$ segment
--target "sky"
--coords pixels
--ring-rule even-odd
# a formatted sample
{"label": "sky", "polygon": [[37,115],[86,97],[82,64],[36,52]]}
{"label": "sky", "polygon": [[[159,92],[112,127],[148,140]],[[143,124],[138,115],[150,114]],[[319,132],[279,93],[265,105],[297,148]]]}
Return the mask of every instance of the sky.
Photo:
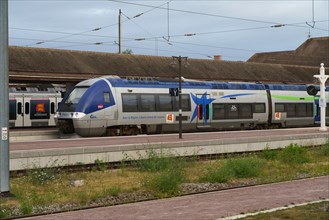
{"label": "sky", "polygon": [[118,41],[119,10],[121,9],[121,51],[129,50],[134,54],[157,56],[185,56],[198,59],[213,59],[213,55],[221,55],[223,60],[236,61],[245,61],[255,53],[264,52],[294,50],[309,38],[329,36],[329,0],[184,0],[90,0],[9,0],[9,44],[17,46],[103,52],[117,53],[119,50]]}

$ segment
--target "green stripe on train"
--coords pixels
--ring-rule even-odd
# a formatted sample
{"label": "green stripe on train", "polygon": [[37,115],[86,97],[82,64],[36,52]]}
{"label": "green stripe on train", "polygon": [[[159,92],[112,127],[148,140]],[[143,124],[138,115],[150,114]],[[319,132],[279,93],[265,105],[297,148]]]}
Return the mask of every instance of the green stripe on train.
{"label": "green stripe on train", "polygon": [[312,101],[316,99],[318,97],[313,98],[315,97],[306,96],[308,97],[302,97],[290,96],[276,95],[272,95],[272,98],[280,99],[284,100],[299,101],[309,101],[313,100]]}

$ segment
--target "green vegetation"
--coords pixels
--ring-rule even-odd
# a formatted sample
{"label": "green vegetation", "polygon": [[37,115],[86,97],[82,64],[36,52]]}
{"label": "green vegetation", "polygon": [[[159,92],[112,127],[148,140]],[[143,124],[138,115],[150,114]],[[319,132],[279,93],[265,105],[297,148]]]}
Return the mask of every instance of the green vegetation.
{"label": "green vegetation", "polygon": [[261,220],[265,219],[270,220],[282,220],[289,219],[308,220],[312,219],[321,220],[328,220],[329,218],[329,202],[320,202],[322,203],[318,203],[302,206],[300,206],[292,208],[274,212],[268,213],[259,214],[254,216],[243,218],[245,220]]}
{"label": "green vegetation", "polygon": [[329,142],[328,140],[326,144],[322,146],[322,154],[325,156],[329,156]]}
{"label": "green vegetation", "polygon": [[[175,155],[169,151],[159,150],[147,150],[145,154],[139,156],[138,160],[133,160],[126,155],[119,169],[109,169],[107,164],[100,160],[96,160],[93,169],[76,172],[64,172],[58,168],[35,168],[28,171],[26,175],[11,178],[11,191],[16,197],[9,199],[0,198],[0,218],[51,211],[57,211],[63,209],[79,208],[92,205],[107,205],[130,202],[139,200],[136,195],[143,195],[140,200],[175,196],[185,192],[182,183],[192,183],[196,184],[205,183],[219,183],[218,187],[230,187],[259,183],[267,183],[325,175],[329,175],[329,164],[327,152],[329,144],[322,147],[304,148],[294,145],[290,145],[283,149],[277,150],[271,150],[267,148],[262,152],[239,155],[228,155],[215,160],[200,160],[196,157],[186,158]],[[83,186],[73,186],[69,183],[73,180],[83,180]]]}
{"label": "green vegetation", "polygon": [[309,162],[310,160],[309,156],[308,156],[306,151],[305,148],[299,146],[295,144],[290,144],[289,146],[285,147],[279,155],[279,159],[283,162],[287,164],[292,165],[300,164]]}
{"label": "green vegetation", "polygon": [[241,158],[237,158],[229,159],[216,166],[210,165],[204,175],[200,176],[200,182],[223,183],[227,182],[234,178],[244,178],[255,177],[259,175],[261,169],[262,163],[260,159],[253,157],[245,157]]}

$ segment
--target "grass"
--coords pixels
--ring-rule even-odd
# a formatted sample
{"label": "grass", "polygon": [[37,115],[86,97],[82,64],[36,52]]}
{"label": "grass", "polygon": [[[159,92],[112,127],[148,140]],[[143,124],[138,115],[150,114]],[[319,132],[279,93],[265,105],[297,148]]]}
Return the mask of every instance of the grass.
{"label": "grass", "polygon": [[322,203],[318,203],[302,206],[300,206],[292,208],[274,212],[270,213],[265,213],[254,216],[243,218],[243,220],[261,220],[265,219],[270,220],[282,220],[289,219],[308,220],[312,219],[317,220],[328,220],[329,218],[329,202],[320,202]]}
{"label": "grass", "polygon": [[[170,197],[179,195],[181,183],[198,183],[202,182],[235,184],[240,181],[266,183],[290,180],[302,177],[329,175],[329,162],[326,153],[327,145],[320,148],[311,148],[305,149],[292,144],[285,149],[274,151],[268,149],[263,152],[244,155],[234,155],[227,158],[222,158],[214,160],[197,160],[193,158],[189,160],[174,155],[169,152],[149,150],[142,159],[133,163],[134,167],[129,167],[123,162],[121,168],[114,170],[108,169],[106,164],[99,160],[93,170],[71,173],[52,168],[44,169],[33,169],[24,176],[11,178],[10,185],[11,191],[16,198],[8,199],[0,198],[0,218],[35,213],[39,207],[56,205],[80,208],[92,204],[96,201],[108,201],[107,197],[119,197],[123,194],[141,192],[146,192],[157,198]],[[85,185],[78,187],[70,186],[70,180],[83,180]],[[294,158],[292,163],[286,158]],[[129,161],[129,157],[124,160]]]}
{"label": "grass", "polygon": [[283,162],[290,165],[294,165],[299,164],[306,163],[310,161],[310,159],[305,149],[305,148],[299,146],[295,144],[290,144],[290,145],[286,147],[281,151],[279,155],[279,159]]}
{"label": "grass", "polygon": [[216,166],[210,165],[204,175],[200,175],[200,182],[223,183],[227,182],[234,178],[246,178],[255,177],[259,175],[261,168],[262,164],[261,160],[255,157],[245,157],[241,158],[237,158],[229,159]]}

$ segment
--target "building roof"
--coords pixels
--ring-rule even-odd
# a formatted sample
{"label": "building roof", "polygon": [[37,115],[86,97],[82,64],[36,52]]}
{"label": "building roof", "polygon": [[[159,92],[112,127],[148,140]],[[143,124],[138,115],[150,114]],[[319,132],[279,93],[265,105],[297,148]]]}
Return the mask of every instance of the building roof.
{"label": "building roof", "polygon": [[327,66],[329,66],[329,37],[322,37],[318,38],[311,38],[306,41],[295,50],[291,51],[272,52],[264,53],[256,53],[246,62],[262,63],[283,64],[292,65],[311,66],[320,67],[320,64],[323,63]]}
{"label": "building roof", "polygon": [[[45,49],[25,47],[9,46],[9,69],[11,82],[31,81],[37,82],[44,81],[56,83],[71,82],[76,83],[85,79],[106,75],[110,75],[144,77],[166,77],[173,78],[178,76],[178,65],[172,66],[172,57],[166,57],[120,54],[97,52],[92,52],[52,49]],[[202,80],[230,81],[261,82],[309,83],[314,81],[313,75],[319,73],[319,67],[314,67],[259,63],[251,63],[194,59],[188,59],[188,67],[182,67],[182,76],[186,78]]]}

